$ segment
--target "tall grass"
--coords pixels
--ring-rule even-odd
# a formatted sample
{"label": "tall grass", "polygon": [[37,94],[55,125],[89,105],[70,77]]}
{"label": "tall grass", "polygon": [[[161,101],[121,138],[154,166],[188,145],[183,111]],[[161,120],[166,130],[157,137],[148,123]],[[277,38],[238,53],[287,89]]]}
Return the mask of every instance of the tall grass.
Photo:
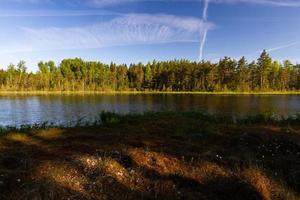
{"label": "tall grass", "polygon": [[129,121],[141,119],[158,118],[165,116],[170,116],[182,118],[191,118],[212,123],[233,124],[261,124],[284,125],[300,125],[300,113],[295,114],[293,115],[285,116],[274,113],[267,113],[255,115],[250,115],[242,117],[233,116],[229,116],[209,114],[201,112],[148,112],[140,114],[118,114],[111,112],[101,112],[100,117],[102,124],[107,124],[116,123],[124,121]]}
{"label": "tall grass", "polygon": [[110,112],[103,111],[97,116],[91,120],[87,120],[87,118],[83,117],[79,119],[62,124],[58,124],[47,122],[32,124],[28,124],[12,126],[0,126],[0,133],[1,135],[12,132],[17,132],[28,133],[34,130],[40,129],[59,128],[82,128],[97,127],[105,125],[116,125],[119,123],[137,123],[140,121],[144,121],[146,125],[150,119],[155,119],[159,120],[162,118],[170,118],[175,117],[182,120],[187,119],[192,119],[213,124],[239,124],[243,125],[260,124],[281,126],[282,125],[300,125],[300,113],[288,116],[285,116],[273,113],[267,113],[256,115],[251,115],[242,117],[217,115],[209,114],[201,112],[153,112],[137,113],[121,114]]}

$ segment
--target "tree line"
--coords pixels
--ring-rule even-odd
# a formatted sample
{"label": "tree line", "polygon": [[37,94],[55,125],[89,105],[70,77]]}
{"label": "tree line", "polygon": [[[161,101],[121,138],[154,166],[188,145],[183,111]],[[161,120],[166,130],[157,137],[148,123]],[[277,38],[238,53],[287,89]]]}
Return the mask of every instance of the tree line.
{"label": "tree line", "polygon": [[199,91],[205,92],[228,91],[248,92],[255,91],[291,91],[300,90],[300,64],[295,65],[287,60],[281,63],[273,60],[267,52],[263,51],[259,58],[255,61],[249,62],[243,56],[239,61],[225,56],[216,63],[208,61],[194,62],[186,60],[160,61],[153,61],[146,64],[141,63],[128,65],[124,64],[106,64],[99,62],[88,62],[78,58],[72,59],[64,59],[58,66],[52,61],[38,63],[38,72],[28,72],[24,61],[20,61],[17,65],[11,64],[4,70],[0,70],[0,89],[3,91]]}

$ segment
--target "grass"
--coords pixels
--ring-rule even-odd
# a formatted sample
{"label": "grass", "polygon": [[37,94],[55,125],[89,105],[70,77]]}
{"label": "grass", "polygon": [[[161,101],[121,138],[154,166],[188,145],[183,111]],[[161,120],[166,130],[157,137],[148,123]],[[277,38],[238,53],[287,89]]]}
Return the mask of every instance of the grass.
{"label": "grass", "polygon": [[122,115],[102,112],[96,122],[88,125],[69,127],[53,127],[46,125],[7,129],[0,138],[0,199],[156,199],[202,199],[206,200],[219,199],[261,199],[265,200],[278,199],[300,199],[300,129],[299,116],[283,117],[272,115],[253,116],[242,119],[234,119],[194,112],[184,113],[153,113]]}

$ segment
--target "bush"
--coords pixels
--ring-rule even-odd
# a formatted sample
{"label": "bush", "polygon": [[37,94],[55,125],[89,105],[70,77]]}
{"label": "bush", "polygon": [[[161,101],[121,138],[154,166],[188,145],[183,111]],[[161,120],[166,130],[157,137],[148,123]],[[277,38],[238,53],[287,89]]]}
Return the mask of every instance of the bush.
{"label": "bush", "polygon": [[122,116],[122,115],[110,112],[107,112],[103,111],[100,113],[100,117],[102,124],[112,124],[119,123],[123,117]]}

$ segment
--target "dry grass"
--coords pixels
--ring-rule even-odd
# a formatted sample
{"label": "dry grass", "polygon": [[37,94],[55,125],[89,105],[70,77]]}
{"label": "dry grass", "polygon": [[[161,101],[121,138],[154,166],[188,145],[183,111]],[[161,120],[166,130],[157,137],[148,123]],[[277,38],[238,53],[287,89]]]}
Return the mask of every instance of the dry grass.
{"label": "dry grass", "polygon": [[250,168],[251,169],[246,169],[242,174],[242,179],[243,179],[257,191],[261,194],[262,199],[265,200],[270,200],[272,199],[272,195],[271,192],[272,186],[271,182],[264,173],[260,169],[256,169]]}
{"label": "dry grass", "polygon": [[264,200],[281,199],[300,199],[300,153],[299,126],[285,127],[257,125],[234,125],[209,123],[195,117],[167,114],[159,116],[142,117],[106,125],[102,127],[36,130],[26,134],[18,133],[12,133],[0,138],[0,199],[150,199],[202,199],[206,200],[219,199],[260,199]]}

